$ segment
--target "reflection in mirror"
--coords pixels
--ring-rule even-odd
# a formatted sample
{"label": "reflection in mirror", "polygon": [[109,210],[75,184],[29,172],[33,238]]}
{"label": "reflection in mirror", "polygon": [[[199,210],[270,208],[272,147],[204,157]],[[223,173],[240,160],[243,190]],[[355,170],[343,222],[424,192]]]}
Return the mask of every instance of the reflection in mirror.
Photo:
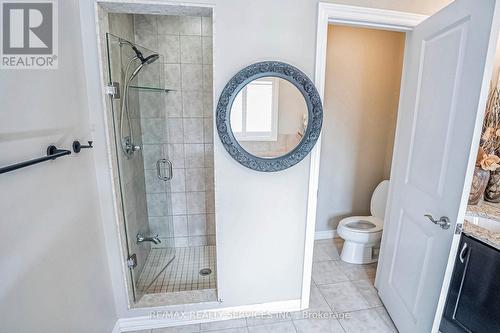
{"label": "reflection in mirror", "polygon": [[284,79],[276,77],[263,77],[250,82],[238,92],[231,107],[230,118],[231,129],[240,146],[252,155],[263,158],[273,158],[285,155],[294,149],[303,138],[307,126],[308,112],[305,100],[301,92],[291,83]]}

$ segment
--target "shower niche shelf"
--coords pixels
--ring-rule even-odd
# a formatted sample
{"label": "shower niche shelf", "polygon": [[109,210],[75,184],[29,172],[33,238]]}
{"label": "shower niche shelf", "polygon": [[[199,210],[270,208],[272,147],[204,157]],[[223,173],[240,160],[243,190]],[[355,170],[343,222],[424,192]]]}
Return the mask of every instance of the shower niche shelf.
{"label": "shower niche shelf", "polygon": [[131,85],[130,88],[143,91],[156,92],[162,93],[161,92],[167,93],[171,91],[176,91],[172,89],[161,88],[159,87],[141,86],[137,86]]}

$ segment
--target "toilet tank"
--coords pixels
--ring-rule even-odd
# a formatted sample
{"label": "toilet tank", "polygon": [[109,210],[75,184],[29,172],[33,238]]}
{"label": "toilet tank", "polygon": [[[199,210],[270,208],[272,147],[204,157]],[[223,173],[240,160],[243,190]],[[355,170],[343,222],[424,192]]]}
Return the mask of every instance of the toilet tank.
{"label": "toilet tank", "polygon": [[374,191],[372,195],[371,201],[370,208],[371,215],[380,219],[383,221],[384,219],[388,193],[389,185],[389,180],[385,180],[378,184]]}

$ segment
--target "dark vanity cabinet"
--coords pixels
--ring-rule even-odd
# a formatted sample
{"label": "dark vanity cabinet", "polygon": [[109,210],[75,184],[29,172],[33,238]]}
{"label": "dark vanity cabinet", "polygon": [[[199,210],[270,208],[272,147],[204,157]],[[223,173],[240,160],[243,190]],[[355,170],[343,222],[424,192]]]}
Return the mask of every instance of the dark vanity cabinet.
{"label": "dark vanity cabinet", "polygon": [[460,332],[487,333],[500,333],[500,251],[466,235],[462,235],[446,302],[443,316],[440,326],[441,333]]}

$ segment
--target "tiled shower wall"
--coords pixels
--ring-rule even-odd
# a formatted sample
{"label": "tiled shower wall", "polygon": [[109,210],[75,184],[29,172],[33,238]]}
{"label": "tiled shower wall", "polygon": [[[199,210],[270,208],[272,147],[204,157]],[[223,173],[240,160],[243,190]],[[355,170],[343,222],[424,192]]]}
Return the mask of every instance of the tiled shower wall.
{"label": "tiled shower wall", "polygon": [[[212,21],[210,17],[141,15],[134,15],[135,40],[138,44],[158,51],[164,56],[165,80],[165,87],[172,90],[164,95],[156,94],[154,98],[140,96],[141,116],[149,119],[142,122],[146,176],[146,187],[151,231],[163,234],[162,227],[165,223],[164,219],[173,219],[175,247],[214,245],[215,239],[213,144]],[[173,178],[165,189],[166,195],[159,191],[155,177],[154,163],[162,153],[172,161],[174,174]],[[149,138],[144,139],[145,135],[163,137],[162,133],[166,139],[155,142]],[[171,199],[171,211],[165,201]],[[164,98],[164,104],[156,99]],[[156,207],[153,212],[150,207]],[[161,109],[157,107],[164,105]]]}

